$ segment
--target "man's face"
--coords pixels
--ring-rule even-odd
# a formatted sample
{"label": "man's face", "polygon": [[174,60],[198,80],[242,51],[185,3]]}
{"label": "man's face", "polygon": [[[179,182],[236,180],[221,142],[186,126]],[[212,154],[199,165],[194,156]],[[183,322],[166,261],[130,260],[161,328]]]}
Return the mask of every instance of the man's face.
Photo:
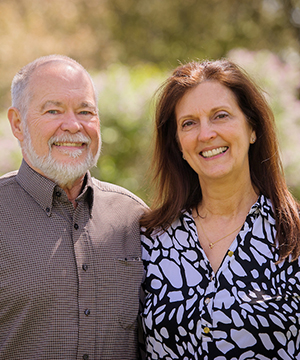
{"label": "man's face", "polygon": [[85,174],[88,169],[96,164],[99,154],[101,144],[98,111],[93,87],[89,78],[80,68],[66,62],[57,62],[40,66],[33,74],[28,86],[29,92],[29,102],[27,108],[27,116],[23,126],[24,134],[24,139],[21,143],[24,157],[28,164],[38,172],[63,186],[69,185]]}

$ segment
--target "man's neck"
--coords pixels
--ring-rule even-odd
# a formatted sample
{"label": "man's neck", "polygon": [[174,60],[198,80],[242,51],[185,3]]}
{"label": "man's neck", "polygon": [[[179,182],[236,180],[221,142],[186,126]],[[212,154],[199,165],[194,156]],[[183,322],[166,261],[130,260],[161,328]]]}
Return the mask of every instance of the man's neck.
{"label": "man's neck", "polygon": [[74,182],[72,185],[66,186],[60,186],[65,192],[70,202],[73,204],[74,208],[78,207],[77,206],[76,198],[78,197],[82,190],[84,182],[84,177],[82,177]]}

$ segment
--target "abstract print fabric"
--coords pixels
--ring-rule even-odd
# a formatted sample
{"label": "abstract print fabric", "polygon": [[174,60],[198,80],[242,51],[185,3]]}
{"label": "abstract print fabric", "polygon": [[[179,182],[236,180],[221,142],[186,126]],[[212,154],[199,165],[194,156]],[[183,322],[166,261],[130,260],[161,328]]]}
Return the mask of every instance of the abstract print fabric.
{"label": "abstract print fabric", "polygon": [[147,359],[214,360],[243,359],[300,359],[300,260],[292,262],[288,259],[276,265],[279,257],[275,244],[276,231],[271,202],[261,195],[250,211],[241,230],[231,245],[216,273],[214,273],[206,256],[199,242],[195,223],[193,218],[189,212],[185,212],[166,232],[160,233],[155,232],[148,237],[142,234],[142,251],[145,270],[145,280],[143,284],[145,295],[144,307],[141,314],[146,340]]}

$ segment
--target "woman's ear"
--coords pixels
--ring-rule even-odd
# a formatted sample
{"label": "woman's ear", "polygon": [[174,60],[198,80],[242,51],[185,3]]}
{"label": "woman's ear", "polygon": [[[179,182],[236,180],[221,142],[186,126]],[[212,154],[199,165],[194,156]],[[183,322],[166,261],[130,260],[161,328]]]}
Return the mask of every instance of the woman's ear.
{"label": "woman's ear", "polygon": [[19,110],[18,109],[14,107],[10,107],[8,110],[8,119],[9,119],[13,135],[21,142],[24,140],[24,132],[21,115]]}
{"label": "woman's ear", "polygon": [[253,130],[250,137],[250,144],[254,144],[256,140],[256,134],[255,130]]}

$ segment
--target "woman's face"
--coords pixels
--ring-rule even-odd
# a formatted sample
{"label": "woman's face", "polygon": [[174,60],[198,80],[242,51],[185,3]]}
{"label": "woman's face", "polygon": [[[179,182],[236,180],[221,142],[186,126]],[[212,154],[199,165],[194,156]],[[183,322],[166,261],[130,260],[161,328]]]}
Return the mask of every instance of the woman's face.
{"label": "woman's face", "polygon": [[206,182],[214,180],[231,181],[235,182],[239,179],[244,180],[245,177],[250,178],[249,170],[248,153],[249,147],[255,140],[255,132],[248,123],[244,114],[238,106],[234,93],[229,89],[217,81],[207,81],[200,84],[196,87],[188,91],[178,103],[175,109],[177,125],[177,131],[178,141],[182,152],[185,159],[198,175],[202,187]]}

